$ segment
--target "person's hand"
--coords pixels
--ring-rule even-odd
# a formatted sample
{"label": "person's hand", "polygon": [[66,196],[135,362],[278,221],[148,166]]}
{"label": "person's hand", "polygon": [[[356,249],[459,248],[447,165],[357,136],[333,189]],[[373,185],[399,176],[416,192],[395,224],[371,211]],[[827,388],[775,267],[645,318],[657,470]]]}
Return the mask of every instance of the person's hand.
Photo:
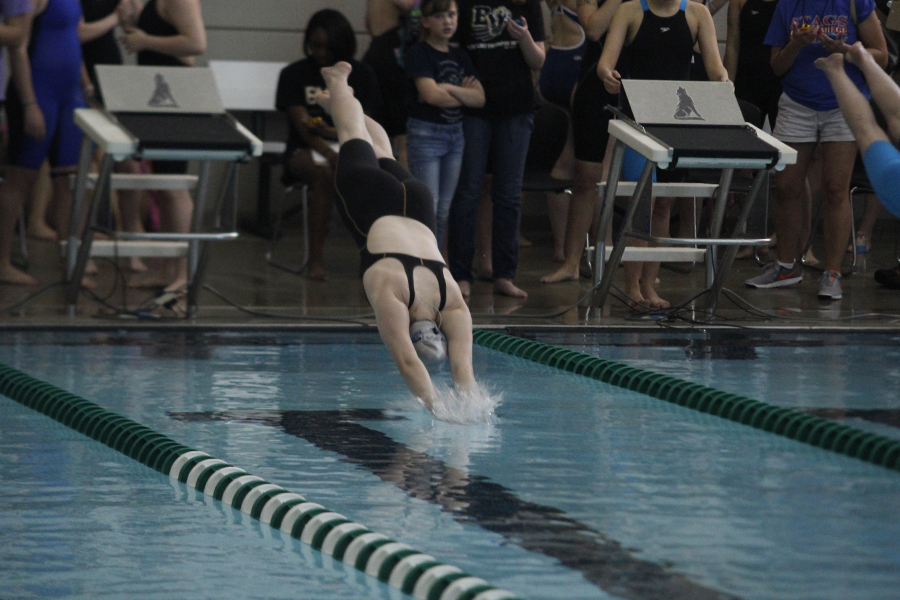
{"label": "person's hand", "polygon": [[734,91],[734,84],[728,77],[727,72],[726,74],[721,76],[718,80],[718,81],[723,82],[727,82],[731,85],[731,89],[733,93]]}
{"label": "person's hand", "polygon": [[463,78],[460,87],[467,88],[476,88],[479,82],[477,78],[473,76],[468,76]]}
{"label": "person's hand", "polygon": [[510,19],[507,23],[507,28],[512,38],[518,42],[529,39],[531,35],[528,29],[527,22],[524,17],[514,19]]}
{"label": "person's hand", "polygon": [[829,54],[839,53],[844,54],[849,50],[850,46],[844,43],[843,36],[837,38],[836,34],[827,34],[823,32],[819,32],[818,39],[823,49]]}
{"label": "person's hand", "polygon": [[817,39],[819,31],[819,27],[816,25],[805,25],[802,27],[798,27],[796,23],[792,23],[791,30],[791,39],[795,40],[803,46],[807,46]]}
{"label": "person's hand", "polygon": [[138,52],[147,48],[147,43],[149,36],[142,30],[135,27],[125,27],[124,29],[125,33],[121,36],[120,41],[127,52],[132,53]]}
{"label": "person's hand", "polygon": [[135,25],[141,9],[135,4],[133,0],[121,0],[116,8],[116,12],[119,20],[119,24],[123,27],[131,27]]}
{"label": "person's hand", "polygon": [[24,132],[28,137],[39,141],[45,139],[46,135],[46,125],[44,116],[37,102],[33,102],[24,107]]}
{"label": "person's hand", "polygon": [[600,69],[598,67],[598,75],[603,83],[606,90],[612,94],[619,94],[621,87],[621,75],[616,70]]}

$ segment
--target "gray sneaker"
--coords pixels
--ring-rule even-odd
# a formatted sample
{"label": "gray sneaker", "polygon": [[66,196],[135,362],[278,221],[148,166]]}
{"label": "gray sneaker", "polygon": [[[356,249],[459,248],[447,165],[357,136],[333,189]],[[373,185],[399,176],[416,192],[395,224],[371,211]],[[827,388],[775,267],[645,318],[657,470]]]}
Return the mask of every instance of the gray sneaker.
{"label": "gray sneaker", "polygon": [[778,262],[773,262],[766,267],[762,274],[745,281],[745,285],[755,288],[771,288],[788,286],[800,283],[803,278],[800,266],[797,262],[790,268],[781,267]]}
{"label": "gray sneaker", "polygon": [[842,276],[838,271],[825,271],[822,276],[819,287],[818,298],[824,300],[837,300],[842,298],[842,286],[841,282]]}

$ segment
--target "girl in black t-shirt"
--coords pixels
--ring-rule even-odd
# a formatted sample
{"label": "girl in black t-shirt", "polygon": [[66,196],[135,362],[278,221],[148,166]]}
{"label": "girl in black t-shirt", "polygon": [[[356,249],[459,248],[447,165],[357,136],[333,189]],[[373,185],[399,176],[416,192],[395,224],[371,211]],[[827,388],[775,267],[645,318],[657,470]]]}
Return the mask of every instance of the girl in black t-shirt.
{"label": "girl in black t-shirt", "polygon": [[448,45],[457,27],[457,8],[455,0],[426,0],[422,6],[421,26],[425,38],[410,48],[405,59],[408,77],[407,96],[408,119],[407,126],[407,157],[411,173],[429,187],[434,198],[437,221],[436,238],[442,247],[451,204],[459,176],[464,148],[462,107],[478,108],[484,105],[485,99],[484,91],[477,77],[474,66],[464,50]]}
{"label": "girl in black t-shirt", "polygon": [[349,84],[368,115],[380,107],[380,95],[374,73],[369,66],[352,59],[356,52],[355,34],[347,18],[335,9],[325,9],[314,13],[307,24],[303,48],[306,57],[287,66],[281,72],[276,94],[276,107],[287,113],[290,125],[285,158],[286,174],[293,180],[311,185],[309,212],[310,247],[306,276],[310,280],[327,281],[328,275],[324,265],[324,244],[335,197],[334,184],[334,169],[337,159],[337,134],[330,117],[316,102],[316,94],[327,89],[320,70],[342,61],[350,63],[352,67]]}

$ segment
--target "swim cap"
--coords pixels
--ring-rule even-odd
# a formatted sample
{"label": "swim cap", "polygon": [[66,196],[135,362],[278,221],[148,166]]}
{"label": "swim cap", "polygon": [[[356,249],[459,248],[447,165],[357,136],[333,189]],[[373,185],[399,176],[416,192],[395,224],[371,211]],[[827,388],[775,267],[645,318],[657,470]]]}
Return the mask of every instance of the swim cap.
{"label": "swim cap", "polygon": [[418,355],[421,360],[426,363],[439,363],[445,360],[448,352],[447,347],[447,340],[434,321],[428,320],[414,321],[410,326],[410,334],[413,344]]}

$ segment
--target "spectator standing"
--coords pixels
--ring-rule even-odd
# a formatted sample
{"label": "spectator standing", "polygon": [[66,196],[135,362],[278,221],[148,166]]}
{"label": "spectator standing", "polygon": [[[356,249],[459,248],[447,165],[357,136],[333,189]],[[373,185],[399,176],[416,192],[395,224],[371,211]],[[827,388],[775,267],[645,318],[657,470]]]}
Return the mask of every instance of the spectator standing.
{"label": "spectator standing", "polygon": [[[544,99],[564,109],[569,117],[567,142],[551,173],[552,178],[571,179],[573,167],[573,138],[571,114],[572,94],[581,76],[584,55],[588,45],[588,39],[579,19],[576,0],[544,0],[550,15],[550,33],[545,61],[540,73],[539,89]],[[553,261],[563,262],[565,233],[570,194],[549,192],[547,196],[548,211],[554,242]]]}
{"label": "spectator standing", "polygon": [[407,105],[410,116],[407,123],[407,150],[410,173],[429,187],[435,201],[438,246],[442,248],[451,204],[458,182],[464,148],[462,107],[481,108],[485,102],[485,95],[472,62],[464,50],[448,45],[456,31],[458,22],[457,6],[455,0],[426,0],[422,6],[421,26],[423,38],[409,49],[406,58],[408,80]]}
{"label": "spectator standing", "polygon": [[[82,136],[74,121],[74,109],[84,107],[82,91],[82,59],[78,31],[82,16],[80,4],[75,0],[32,0],[33,13],[26,13],[26,36],[10,50],[11,79],[7,94],[7,113],[10,125],[9,146],[9,166],[6,179],[0,188],[0,281],[22,285],[35,285],[39,281],[11,265],[11,240],[22,205],[32,192],[42,163],[49,157],[53,190],[52,217],[58,231],[68,231],[72,200],[68,177],[77,168]],[[87,280],[86,285],[95,286]]]}
{"label": "spectator standing", "polygon": [[[798,151],[797,163],[776,174],[775,205],[775,229],[778,240],[776,261],[769,265],[762,274],[745,282],[747,286],[764,289],[799,284],[803,278],[799,260],[805,244],[803,198],[809,168],[817,146],[821,149],[823,165],[821,177],[825,245],[824,272],[819,285],[818,298],[825,300],[839,300],[842,296],[840,265],[851,234],[849,184],[857,150],[855,139],[842,115],[827,76],[814,65],[815,60],[836,53],[846,54],[858,39],[884,68],[887,63],[886,43],[871,0],[780,0],[765,40],[771,48],[771,64],[775,73],[782,77],[783,93],[780,99],[774,136]],[[847,72],[865,97],[869,96],[863,75],[855,65],[847,64]]]}
{"label": "spectator standing", "polygon": [[[604,159],[609,139],[608,124],[612,114],[603,108],[608,104],[616,106],[618,96],[607,92],[597,73],[597,64],[601,54],[606,34],[614,15],[621,4],[621,0],[578,0],[578,17],[587,37],[586,47],[582,60],[581,76],[573,94],[572,105],[573,149],[573,187],[567,214],[563,262],[555,271],[541,278],[542,283],[554,283],[566,281],[577,281],[586,238],[594,220],[598,203],[597,183],[605,179]],[[619,72],[626,73],[624,66],[618,65]]]}
{"label": "spectator standing", "polygon": [[534,116],[533,72],[540,69],[545,58],[543,17],[539,0],[459,0],[460,18],[457,38],[461,47],[468,51],[479,74],[485,91],[486,103],[482,109],[470,109],[464,119],[465,153],[459,182],[451,209],[448,233],[448,253],[451,271],[465,297],[471,293],[472,267],[475,249],[476,212],[489,159],[492,175],[492,261],[495,293],[526,299],[528,294],[514,284],[518,259],[518,237],[521,212],[521,187]]}
{"label": "spectator standing", "polygon": [[[121,39],[124,48],[129,52],[136,53],[138,65],[159,66],[193,66],[196,56],[206,53],[206,33],[199,0],[149,0],[143,7],[138,0],[130,0],[120,6],[119,15],[125,32]],[[161,230],[180,233],[190,233],[193,216],[193,201],[188,190],[160,190],[158,194]],[[183,292],[188,282],[188,267],[186,258],[178,258],[168,263],[171,268],[139,274],[128,283],[133,287],[161,287],[163,292]],[[153,172],[160,174],[182,174],[187,172],[187,161],[152,161]]]}

